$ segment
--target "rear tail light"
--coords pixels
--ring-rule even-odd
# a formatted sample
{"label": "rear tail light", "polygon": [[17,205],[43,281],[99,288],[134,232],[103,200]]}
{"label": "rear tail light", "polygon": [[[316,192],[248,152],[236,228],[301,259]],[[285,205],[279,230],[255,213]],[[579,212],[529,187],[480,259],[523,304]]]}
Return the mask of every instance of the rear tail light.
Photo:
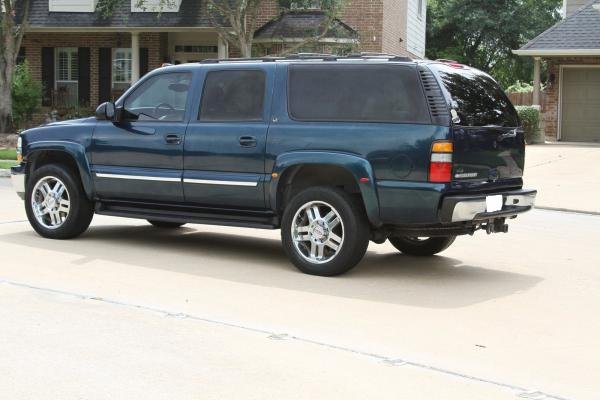
{"label": "rear tail light", "polygon": [[435,141],[432,146],[431,156],[429,168],[429,182],[436,183],[447,183],[451,182],[452,176],[452,163],[453,143],[448,141]]}

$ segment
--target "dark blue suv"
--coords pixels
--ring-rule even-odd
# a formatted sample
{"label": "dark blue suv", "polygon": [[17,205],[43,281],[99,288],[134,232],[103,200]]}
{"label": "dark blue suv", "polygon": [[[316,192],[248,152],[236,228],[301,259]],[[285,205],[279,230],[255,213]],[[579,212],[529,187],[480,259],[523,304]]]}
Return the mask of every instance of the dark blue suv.
{"label": "dark blue suv", "polygon": [[521,189],[524,164],[524,138],[515,109],[495,81],[480,71],[451,62],[416,61],[392,56],[346,56],[300,55],[295,57],[211,61],[160,68],[150,73],[128,90],[116,103],[104,103],[98,108],[96,117],[51,124],[25,131],[18,140],[22,163],[11,171],[15,187],[24,200],[28,217],[34,229],[44,237],[62,239],[78,236],[88,228],[94,213],[144,219],[162,229],[174,229],[188,222],[281,230],[283,246],[291,261],[305,273],[330,276],[340,274],[355,266],[364,255],[370,240],[381,244],[387,239],[404,254],[430,256],[447,248],[458,235],[471,234],[480,229],[490,232],[507,232],[506,220],[531,209],[537,192]]}

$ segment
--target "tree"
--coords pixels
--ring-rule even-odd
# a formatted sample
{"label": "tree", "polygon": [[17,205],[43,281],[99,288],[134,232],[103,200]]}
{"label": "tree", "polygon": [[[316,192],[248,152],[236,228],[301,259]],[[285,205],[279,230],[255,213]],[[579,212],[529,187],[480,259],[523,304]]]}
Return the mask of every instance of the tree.
{"label": "tree", "polygon": [[433,59],[443,58],[455,60],[483,70],[494,76],[504,85],[509,85],[519,80],[530,81],[532,73],[532,64],[531,60],[516,56],[512,52],[560,20],[560,8],[563,0],[430,0],[428,5],[427,38],[427,57]]}
{"label": "tree", "polygon": [[1,0],[2,4],[0,11],[0,116],[0,133],[8,133],[11,127],[12,103],[11,89],[19,51],[28,20],[29,0]]}
{"label": "tree", "polygon": [[[258,23],[258,15],[264,0],[208,0],[207,7],[211,23],[217,30],[221,38],[239,49],[242,57],[252,57],[252,45],[255,31],[260,27]],[[326,17],[325,22],[317,29],[307,33],[306,40],[285,50],[285,52],[291,52],[309,43],[317,42],[327,34],[332,27],[335,20],[339,15],[343,6],[343,0],[319,0],[319,7]],[[293,3],[295,9],[297,10],[314,6],[316,0],[279,0],[279,5],[282,11],[290,9]]]}

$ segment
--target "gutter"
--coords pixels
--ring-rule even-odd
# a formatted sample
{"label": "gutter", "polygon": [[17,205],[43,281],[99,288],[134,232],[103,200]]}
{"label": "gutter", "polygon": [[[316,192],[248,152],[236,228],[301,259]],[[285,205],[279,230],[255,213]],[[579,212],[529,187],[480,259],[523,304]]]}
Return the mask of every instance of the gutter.
{"label": "gutter", "polygon": [[512,53],[521,56],[535,56],[539,57],[546,56],[600,56],[600,48],[596,49],[557,49],[531,50],[527,49],[523,50],[512,50]]}

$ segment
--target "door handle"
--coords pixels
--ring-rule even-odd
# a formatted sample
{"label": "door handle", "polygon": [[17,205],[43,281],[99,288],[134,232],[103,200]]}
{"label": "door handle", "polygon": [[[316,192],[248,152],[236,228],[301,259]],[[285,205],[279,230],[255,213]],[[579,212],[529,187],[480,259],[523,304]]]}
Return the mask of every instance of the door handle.
{"label": "door handle", "polygon": [[165,142],[168,144],[180,144],[181,142],[181,138],[179,135],[175,134],[167,134],[165,137]]}
{"label": "door handle", "polygon": [[251,136],[243,136],[239,138],[239,144],[243,147],[256,147],[257,143],[257,141],[255,137]]}

